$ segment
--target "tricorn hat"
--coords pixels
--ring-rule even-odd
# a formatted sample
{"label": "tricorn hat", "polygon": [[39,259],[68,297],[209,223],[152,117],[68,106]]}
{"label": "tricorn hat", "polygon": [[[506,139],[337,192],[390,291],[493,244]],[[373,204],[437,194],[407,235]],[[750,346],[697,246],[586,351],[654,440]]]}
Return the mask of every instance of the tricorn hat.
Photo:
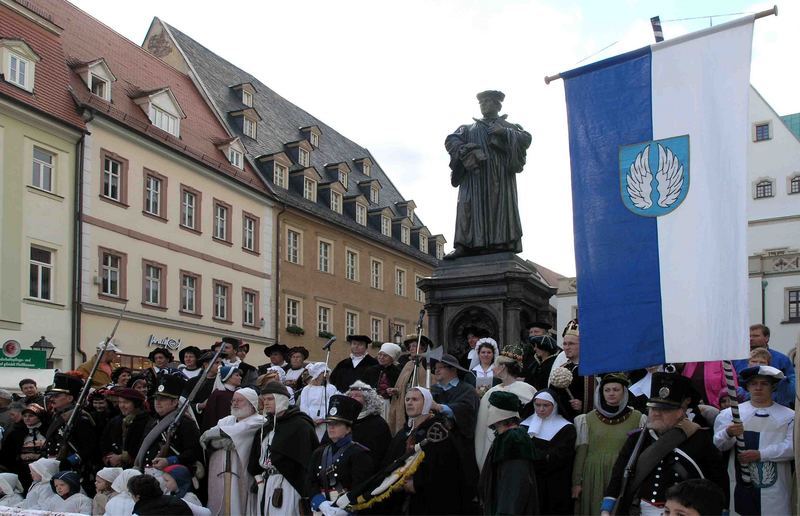
{"label": "tricorn hat", "polygon": [[767,379],[774,384],[779,383],[785,376],[783,372],[772,366],[761,365],[759,366],[749,367],[742,370],[740,374],[741,379],[744,384],[748,383],[756,377],[762,377]]}
{"label": "tricorn hat", "polygon": [[290,349],[289,349],[287,353],[289,357],[295,353],[300,353],[304,356],[303,357],[304,360],[308,359],[309,355],[309,350],[306,348],[302,346],[296,346]]}
{"label": "tricorn hat", "polygon": [[194,346],[189,346],[184,348],[179,351],[179,361],[184,364],[184,358],[186,353],[192,353],[198,361],[198,364],[201,356],[201,351],[198,347]]}
{"label": "tricorn hat", "polygon": [[273,344],[264,348],[264,354],[269,357],[273,352],[279,352],[285,356],[289,349],[286,345],[275,343]]}
{"label": "tricorn hat", "polygon": [[419,341],[422,345],[422,347],[429,349],[434,346],[432,342],[427,336],[423,335],[420,338],[418,334],[410,334],[405,336],[402,342],[403,342],[407,349],[410,343],[416,343]]}
{"label": "tricorn hat", "polygon": [[346,339],[348,343],[354,341],[359,342],[363,342],[368,345],[372,343],[372,339],[368,336],[364,335],[347,335]]}
{"label": "tricorn hat", "polygon": [[168,362],[172,362],[174,358],[173,354],[167,349],[162,347],[157,347],[149,353],[148,357],[151,362],[155,362],[155,355],[161,354],[167,358]]}
{"label": "tricorn hat", "polygon": [[62,393],[70,394],[77,399],[84,385],[84,381],[74,376],[61,373],[55,373],[52,387],[49,390],[49,392]]}
{"label": "tricorn hat", "polygon": [[681,408],[684,404],[686,400],[690,400],[696,395],[690,379],[678,373],[653,372],[651,382],[651,392],[650,397],[647,403],[647,407],[666,409],[674,409]]}
{"label": "tricorn hat", "polygon": [[328,412],[326,418],[326,422],[340,422],[351,426],[357,418],[364,406],[359,401],[344,395],[337,394],[330,397]]}
{"label": "tricorn hat", "polygon": [[551,353],[555,352],[559,349],[557,343],[555,339],[548,335],[541,335],[539,336],[532,336],[528,337],[528,341],[534,348],[538,348],[543,351]]}
{"label": "tricorn hat", "polygon": [[156,390],[156,395],[159,396],[167,397],[176,399],[180,397],[184,389],[186,381],[185,377],[181,374],[166,374],[160,376]]}
{"label": "tricorn hat", "polygon": [[499,102],[504,102],[505,95],[503,92],[495,90],[487,90],[479,93],[476,96],[479,101],[481,101],[488,98],[496,100]]}
{"label": "tricorn hat", "polygon": [[221,342],[231,344],[235,351],[236,350],[242,345],[242,339],[234,337],[222,337]]}

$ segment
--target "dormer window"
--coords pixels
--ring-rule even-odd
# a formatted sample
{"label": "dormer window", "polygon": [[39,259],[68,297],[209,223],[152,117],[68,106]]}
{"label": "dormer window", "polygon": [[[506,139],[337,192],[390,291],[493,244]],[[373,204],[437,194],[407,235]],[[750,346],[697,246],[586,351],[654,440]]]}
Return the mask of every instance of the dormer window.
{"label": "dormer window", "polygon": [[345,189],[348,189],[349,181],[349,176],[348,172],[343,170],[339,170],[338,174],[338,178],[339,182],[343,185]]}
{"label": "dormer window", "polygon": [[406,226],[401,226],[401,242],[405,244],[410,244],[410,228]]}
{"label": "dormer window", "polygon": [[370,190],[370,201],[375,204],[378,204],[380,200],[379,189],[378,185],[373,185]]}
{"label": "dormer window", "polygon": [[28,90],[33,89],[28,87],[28,71],[30,68],[30,63],[29,61],[14,53],[10,53],[9,60],[8,81],[24,89]]}
{"label": "dormer window", "polygon": [[414,208],[408,206],[407,213],[408,218],[412,220],[413,222],[413,214]]}
{"label": "dormer window", "polygon": [[319,147],[319,136],[316,132],[311,132],[310,135],[310,142],[315,148]]}
{"label": "dormer window", "polygon": [[304,149],[298,147],[298,163],[303,166],[306,167],[310,166],[310,153]]}
{"label": "dormer window", "polygon": [[256,121],[246,117],[244,117],[243,122],[243,134],[251,138],[256,139],[257,135],[257,125]]}
{"label": "dormer window", "polygon": [[419,239],[419,243],[420,251],[424,253],[428,253],[428,240],[426,236],[420,234]]}
{"label": "dormer window", "polygon": [[367,176],[371,176],[371,166],[369,163],[365,162],[364,164],[363,162],[363,173]]}
{"label": "dormer window", "polygon": [[74,71],[79,75],[86,85],[87,89],[96,96],[106,101],[111,101],[112,95],[112,83],[116,81],[116,78],[102,57],[93,61],[82,63],[78,63],[73,66]]}
{"label": "dormer window", "polygon": [[316,202],[317,196],[317,182],[310,178],[304,178],[303,191],[303,197],[313,202]]}
{"label": "dormer window", "polygon": [[383,215],[381,218],[381,233],[386,236],[391,237],[391,219],[387,216]]}
{"label": "dormer window", "polygon": [[436,245],[436,258],[441,260],[444,256],[444,245],[441,243],[437,242]]}
{"label": "dormer window", "polygon": [[342,214],[342,196],[339,192],[331,191],[330,196],[330,208],[337,213]]}
{"label": "dormer window", "polygon": [[360,203],[356,203],[355,208],[355,214],[356,222],[362,226],[366,226],[367,222],[367,207]]}
{"label": "dormer window", "polygon": [[287,167],[276,162],[274,164],[273,177],[273,181],[276,186],[286,189],[287,187],[288,167]]}
{"label": "dormer window", "polygon": [[179,125],[177,117],[156,106],[151,103],[150,110],[150,118],[153,124],[154,125],[175,136],[179,136]]}
{"label": "dormer window", "polygon": [[97,96],[104,99],[108,100],[108,94],[110,90],[107,81],[98,76],[94,74],[90,74],[90,80],[91,84],[90,87],[92,93]]}
{"label": "dormer window", "polygon": [[248,91],[243,89],[242,92],[242,102],[245,106],[252,107],[253,105],[253,97],[252,93]]}
{"label": "dormer window", "polygon": [[242,153],[232,147],[228,151],[228,159],[231,164],[239,169],[243,169],[243,157]]}

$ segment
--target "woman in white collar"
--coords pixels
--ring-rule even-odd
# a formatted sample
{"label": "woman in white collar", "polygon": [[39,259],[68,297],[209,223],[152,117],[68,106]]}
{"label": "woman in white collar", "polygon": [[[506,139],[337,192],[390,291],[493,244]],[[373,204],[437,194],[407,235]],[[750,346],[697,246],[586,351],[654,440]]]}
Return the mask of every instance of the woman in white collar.
{"label": "woman in white collar", "polygon": [[537,460],[535,465],[540,509],[541,514],[572,514],[574,509],[571,494],[571,481],[576,435],[575,427],[559,413],[559,407],[553,392],[547,388],[536,393],[532,401],[535,412],[521,423],[533,440],[536,451]]}
{"label": "woman in white collar", "polygon": [[495,340],[491,338],[482,338],[476,343],[477,363],[471,369],[475,376],[476,389],[478,389],[479,395],[483,395],[486,391],[494,385],[493,370],[493,366],[498,355],[498,348]]}

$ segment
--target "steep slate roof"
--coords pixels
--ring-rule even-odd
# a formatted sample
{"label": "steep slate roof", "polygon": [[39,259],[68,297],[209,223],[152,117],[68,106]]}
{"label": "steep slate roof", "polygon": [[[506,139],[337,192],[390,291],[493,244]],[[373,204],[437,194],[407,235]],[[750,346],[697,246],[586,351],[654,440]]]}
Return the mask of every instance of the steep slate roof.
{"label": "steep slate roof", "polygon": [[[81,130],[85,130],[85,125],[77,110],[68,89],[70,71],[66,65],[59,35],[24,17],[6,6],[0,6],[0,39],[20,40],[26,43],[41,59],[35,66],[34,89],[31,93],[0,79],[0,95],[26,105],[40,112]],[[52,22],[49,15],[41,9],[33,10],[46,22]],[[31,8],[23,2],[19,2],[21,8]],[[54,24],[52,28],[57,31],[59,27]]]}
{"label": "steep slate roof", "polygon": [[[110,103],[92,94],[77,73],[70,73],[70,82],[75,101],[80,105],[92,108],[162,143],[261,192],[268,192],[261,177],[247,164],[243,171],[229,164],[225,155],[213,142],[230,138],[189,77],[151,54],[83,11],[63,0],[33,0],[32,3],[50,13],[56,23],[65,29],[61,39],[68,65],[78,69],[81,64],[103,58],[118,81],[111,84],[112,91]],[[146,113],[133,100],[146,92],[157,91],[169,87],[186,116],[180,123],[180,139],[152,125]]]}
{"label": "steep slate roof", "polygon": [[[345,199],[362,193],[358,186],[359,181],[377,179],[381,186],[378,206],[371,203],[367,208],[389,207],[395,216],[401,215],[394,205],[405,200],[368,150],[340,134],[336,130],[279,95],[256,78],[217,55],[180,31],[156,18],[155,22],[162,23],[194,69],[215,105],[232,130],[236,131],[251,158],[285,151],[285,145],[305,138],[300,128],[317,125],[320,130],[320,146],[310,151],[310,163],[322,177],[321,184],[339,180],[324,166],[344,162],[351,168]],[[386,236],[372,228],[362,226],[345,215],[339,215],[323,204],[312,202],[290,189],[276,188],[270,183],[271,190],[281,200],[326,220],[335,222],[363,235],[435,266],[439,262],[432,255],[423,253],[417,248]],[[256,91],[253,97],[253,107],[263,119],[257,123],[257,141],[243,135],[236,120],[229,114],[244,109],[240,92],[231,87],[250,82]],[[365,175],[356,167],[354,160],[369,158],[372,164],[370,177]],[[424,226],[414,213],[413,227]],[[302,167],[293,166],[291,171]]]}

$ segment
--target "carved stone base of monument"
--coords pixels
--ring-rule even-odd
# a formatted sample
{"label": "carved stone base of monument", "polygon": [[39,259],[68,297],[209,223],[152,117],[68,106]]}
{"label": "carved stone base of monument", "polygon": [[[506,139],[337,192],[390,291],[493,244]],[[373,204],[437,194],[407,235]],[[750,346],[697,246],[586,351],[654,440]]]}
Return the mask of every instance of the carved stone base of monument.
{"label": "carved stone base of monument", "polygon": [[463,330],[470,326],[475,326],[488,332],[502,346],[522,338],[527,324],[536,321],[554,323],[554,310],[549,304],[549,298],[556,293],[556,288],[549,287],[537,270],[528,262],[511,252],[475,256],[461,257],[453,260],[443,261],[441,266],[435,269],[431,277],[420,280],[418,286],[425,294],[428,319],[428,335],[435,345],[444,345],[447,352],[457,356],[465,351],[467,345]]}

